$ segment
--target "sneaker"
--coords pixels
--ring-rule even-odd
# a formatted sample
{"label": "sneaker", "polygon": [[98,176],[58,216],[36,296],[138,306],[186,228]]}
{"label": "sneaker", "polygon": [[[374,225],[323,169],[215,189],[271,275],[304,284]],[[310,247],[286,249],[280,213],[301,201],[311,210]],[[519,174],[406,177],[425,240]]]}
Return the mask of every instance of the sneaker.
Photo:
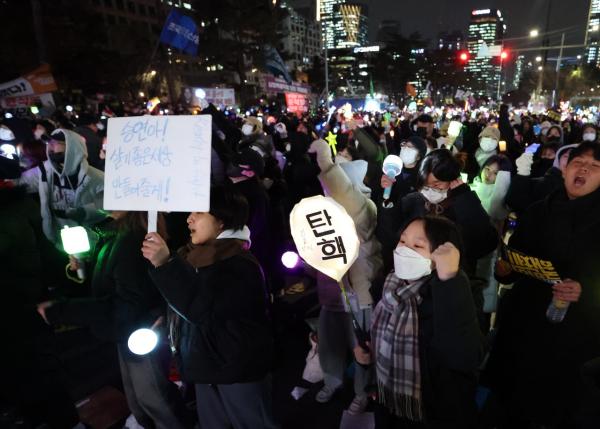
{"label": "sneaker", "polygon": [[368,397],[366,396],[355,396],[353,400],[348,408],[348,413],[352,415],[356,415],[364,413],[368,404]]}
{"label": "sneaker", "polygon": [[332,397],[336,392],[340,388],[333,388],[326,385],[325,384],[317,394],[315,398],[316,401],[320,403],[325,403],[329,402]]}

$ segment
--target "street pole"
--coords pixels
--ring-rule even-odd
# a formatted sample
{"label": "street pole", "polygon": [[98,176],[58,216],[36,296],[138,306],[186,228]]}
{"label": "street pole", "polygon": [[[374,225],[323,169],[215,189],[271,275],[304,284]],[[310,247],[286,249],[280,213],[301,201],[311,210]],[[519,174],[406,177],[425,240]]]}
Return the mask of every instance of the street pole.
{"label": "street pole", "polygon": [[327,30],[325,25],[325,87],[326,107],[329,112],[330,103],[329,105],[329,78],[328,61]]}
{"label": "street pole", "polygon": [[560,98],[558,95],[559,85],[560,69],[562,58],[564,46],[565,37],[565,33],[562,33],[561,39],[561,43],[559,53],[557,60],[556,71],[556,78],[555,87],[553,91],[552,102],[553,107],[554,105],[557,97]]}
{"label": "street pole", "polygon": [[503,54],[504,50],[503,52],[503,44],[501,45],[500,58],[500,66],[498,78],[497,98],[498,101],[500,101],[500,94],[502,78]]}

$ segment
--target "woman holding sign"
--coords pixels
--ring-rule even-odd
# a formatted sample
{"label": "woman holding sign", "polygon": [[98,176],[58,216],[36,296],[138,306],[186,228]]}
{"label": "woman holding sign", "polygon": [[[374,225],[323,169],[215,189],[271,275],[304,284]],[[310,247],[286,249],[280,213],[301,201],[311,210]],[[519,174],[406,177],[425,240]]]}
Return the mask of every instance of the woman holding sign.
{"label": "woman holding sign", "polygon": [[411,428],[474,428],[476,415],[475,394],[476,380],[475,373],[482,356],[482,337],[479,331],[475,308],[467,276],[459,267],[462,246],[459,232],[453,223],[441,217],[427,216],[413,220],[403,231],[394,253],[394,269],[386,278],[382,298],[373,312],[370,350],[355,348],[355,356],[360,365],[375,365],[378,390],[378,403],[375,411],[376,429]]}
{"label": "woman holding sign", "polygon": [[269,375],[273,342],[267,307],[267,293],[262,269],[250,252],[250,230],[245,226],[248,216],[248,204],[243,197],[226,188],[221,187],[210,189],[210,212],[192,212],[187,220],[190,233],[190,243],[172,256],[163,238],[157,233],[148,233],[142,249],[143,255],[156,267],[149,273],[174,312],[170,318],[170,338],[182,377],[185,381],[195,384],[197,411],[201,427],[211,429],[233,428],[238,429],[275,428],[271,408]]}

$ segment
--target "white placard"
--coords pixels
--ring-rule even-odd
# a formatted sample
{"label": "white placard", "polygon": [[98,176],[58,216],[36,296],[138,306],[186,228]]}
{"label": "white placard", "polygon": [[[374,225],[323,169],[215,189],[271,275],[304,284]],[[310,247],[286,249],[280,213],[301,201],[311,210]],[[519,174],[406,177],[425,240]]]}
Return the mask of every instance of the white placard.
{"label": "white placard", "polygon": [[212,119],[210,115],[190,115],[188,116],[147,116],[112,118],[108,119],[104,193],[104,210],[156,211],[209,211],[210,186],[211,134]]}
{"label": "white placard", "polygon": [[330,197],[315,196],[309,198],[305,198],[295,205],[290,215],[290,226],[293,239],[299,254],[307,264],[339,282],[358,256],[360,243],[358,238],[353,220],[342,206]]}

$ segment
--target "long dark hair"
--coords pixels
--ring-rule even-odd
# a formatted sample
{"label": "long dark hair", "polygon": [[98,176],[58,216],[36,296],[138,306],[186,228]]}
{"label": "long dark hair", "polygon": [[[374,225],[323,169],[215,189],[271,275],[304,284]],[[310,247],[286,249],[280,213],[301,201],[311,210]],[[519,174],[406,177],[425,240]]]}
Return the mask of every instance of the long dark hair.
{"label": "long dark hair", "polygon": [[[142,234],[146,233],[148,229],[147,211],[127,211],[123,216],[118,219],[115,219],[114,223],[115,227],[118,231],[129,231]],[[169,238],[167,230],[166,221],[163,213],[158,213],[157,220],[157,231],[162,238],[166,240]]]}

